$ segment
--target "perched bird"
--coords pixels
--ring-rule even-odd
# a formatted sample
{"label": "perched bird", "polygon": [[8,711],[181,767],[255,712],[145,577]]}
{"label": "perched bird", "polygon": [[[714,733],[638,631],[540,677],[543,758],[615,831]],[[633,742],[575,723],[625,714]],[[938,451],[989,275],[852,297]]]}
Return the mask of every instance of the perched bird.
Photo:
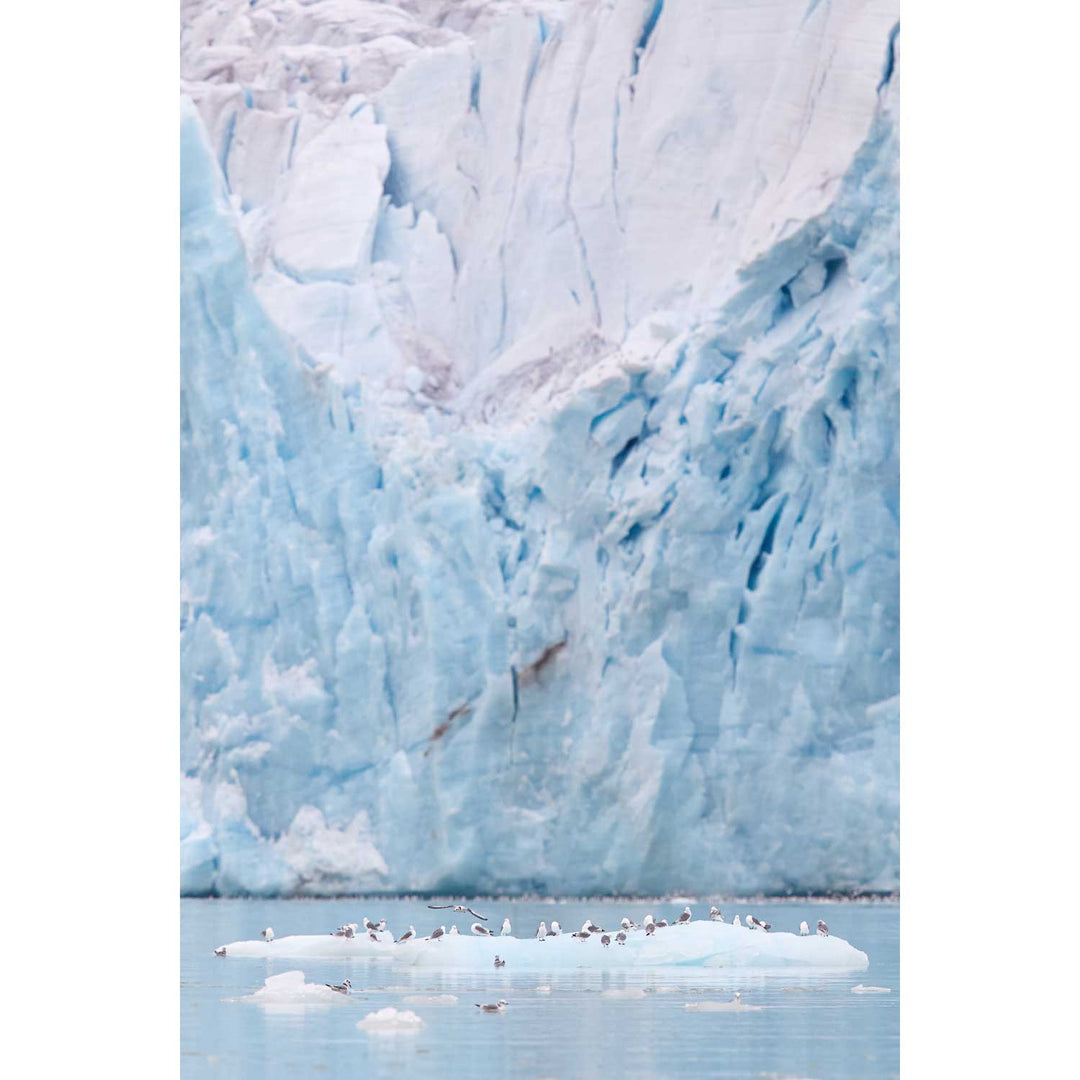
{"label": "perched bird", "polygon": [[325,986],[333,991],[346,995],[350,994],[351,987],[351,983],[349,979],[345,979],[342,984],[335,985],[333,984],[324,984]]}
{"label": "perched bird", "polygon": [[651,914],[647,914],[643,921],[646,928],[649,926],[654,924],[654,918]]}
{"label": "perched bird", "polygon": [[799,931],[801,936],[805,936],[809,935],[809,928],[807,923],[805,920],[800,922]]}
{"label": "perched bird", "polygon": [[741,919],[739,915],[736,915],[733,920],[732,926],[742,927]]}
{"label": "perched bird", "polygon": [[656,923],[650,921],[645,924],[645,930],[646,936],[653,936],[655,932],[656,928]]}
{"label": "perched bird", "polygon": [[765,922],[759,922],[759,928],[767,933],[772,928],[772,924]]}
{"label": "perched bird", "polygon": [[609,934],[606,933],[601,936],[601,943],[604,948],[610,946],[611,938]]}
{"label": "perched bird", "polygon": [[479,923],[474,923],[471,927],[472,933],[478,936],[494,936],[493,931],[490,930],[484,927]]}
{"label": "perched bird", "polygon": [[369,931],[368,936],[369,940],[378,944],[379,940],[378,935],[373,931]]}
{"label": "perched bird", "polygon": [[481,915],[466,905],[426,905],[431,909],[438,910],[447,909],[451,909],[456,913],[468,913],[483,921],[487,921],[487,917]]}
{"label": "perched bird", "polygon": [[661,928],[669,926],[667,919],[660,919],[654,923],[656,928]]}
{"label": "perched bird", "polygon": [[714,921],[723,922],[724,920],[721,910],[714,906],[710,910],[710,920]]}
{"label": "perched bird", "polygon": [[632,920],[627,917],[623,917],[620,924],[623,931],[628,931],[631,929],[636,928],[636,924],[633,923]]}
{"label": "perched bird", "polygon": [[386,930],[387,926],[387,919],[383,918],[379,920],[377,928],[377,932],[382,932]]}
{"label": "perched bird", "polygon": [[494,960],[494,967],[497,969],[506,966],[506,961],[500,958],[497,953]]}
{"label": "perched bird", "polygon": [[502,927],[500,932],[500,936],[511,936],[511,924],[510,920],[507,916],[503,921]]}
{"label": "perched bird", "polygon": [[333,936],[339,936],[348,939],[353,938],[357,929],[357,924],[344,924],[333,932]]}
{"label": "perched bird", "polygon": [[736,1005],[741,1005],[741,992],[735,990],[732,1003]]}
{"label": "perched bird", "polygon": [[575,932],[570,936],[581,941],[587,940],[591,935],[590,931],[583,929],[581,931]]}
{"label": "perched bird", "polygon": [[819,919],[817,922],[817,932],[819,936],[829,937],[829,930],[825,922]]}
{"label": "perched bird", "polygon": [[685,925],[691,921],[691,908],[687,905],[676,921],[676,925]]}
{"label": "perched bird", "polygon": [[626,943],[627,938],[627,934],[623,931],[621,931],[616,934],[616,942],[621,945]]}
{"label": "perched bird", "polygon": [[486,1013],[500,1013],[504,1012],[508,1003],[506,1000],[501,999],[493,1004],[477,1004],[474,1006]]}
{"label": "perched bird", "polygon": [[222,957],[226,956],[226,946],[222,946],[218,947],[213,950],[215,956]]}
{"label": "perched bird", "polygon": [[399,944],[412,940],[415,936],[415,928],[410,924],[408,930],[395,942]]}
{"label": "perched bird", "polygon": [[274,932],[272,927],[268,927],[261,931],[261,935],[268,943],[274,941]]}
{"label": "perched bird", "polygon": [[548,936],[560,936],[562,932],[561,924],[557,921],[553,920],[550,928],[548,932]]}
{"label": "perched bird", "polygon": [[458,935],[459,933],[457,926],[454,923],[449,930],[449,935]]}
{"label": "perched bird", "polygon": [[430,934],[427,940],[436,940],[442,937],[446,933],[445,926],[439,926]]}
{"label": "perched bird", "polygon": [[584,922],[582,929],[587,930],[590,934],[603,933],[603,929],[590,920],[591,919]]}
{"label": "perched bird", "polygon": [[380,928],[380,926],[365,917],[363,920],[363,924],[365,929],[370,932],[377,932]]}
{"label": "perched bird", "polygon": [[760,925],[756,917],[752,914],[748,914],[746,917],[746,924],[749,928],[754,930],[758,929]]}
{"label": "perched bird", "polygon": [[548,930],[545,922],[541,921],[535,936],[537,940],[543,940],[548,934]]}

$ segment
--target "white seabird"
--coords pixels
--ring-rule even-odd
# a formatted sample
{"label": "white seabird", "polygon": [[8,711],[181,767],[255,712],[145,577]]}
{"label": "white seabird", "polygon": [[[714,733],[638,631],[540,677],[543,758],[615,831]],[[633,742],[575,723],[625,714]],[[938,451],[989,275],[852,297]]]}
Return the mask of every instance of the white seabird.
{"label": "white seabird", "polygon": [[829,937],[829,930],[826,924],[823,920],[819,919],[817,922],[817,932],[819,936]]}
{"label": "white seabird", "polygon": [[415,928],[410,923],[408,930],[395,942],[399,944],[412,940],[415,936]]}
{"label": "white seabird", "polygon": [[503,921],[500,936],[511,936],[511,924],[510,920],[507,916]]}
{"label": "white seabird", "polygon": [[363,921],[364,928],[369,932],[377,932],[380,928],[380,926],[365,917]]}
{"label": "white seabird", "polygon": [[436,928],[429,936],[427,940],[436,940],[442,937],[446,932],[444,925]]}
{"label": "white seabird", "polygon": [[616,934],[616,942],[621,945],[625,943],[627,939],[627,935],[625,931],[621,931]]}
{"label": "white seabird", "polygon": [[345,979],[342,984],[323,984],[328,988],[340,994],[349,995],[351,988],[351,983],[349,979]]}
{"label": "white seabird", "polygon": [[501,1013],[505,1011],[508,1001],[501,999],[493,1004],[477,1004],[474,1006],[484,1012],[491,1013]]}
{"label": "white seabird", "polygon": [[570,935],[573,936],[572,937],[581,941],[587,940],[591,935],[590,931],[583,929]]}
{"label": "white seabird", "polygon": [[801,936],[805,936],[809,935],[809,928],[807,922],[804,920],[800,922],[799,931]]}
{"label": "white seabird", "polygon": [[368,936],[369,940],[375,943],[378,943],[380,939],[375,931],[369,931]]}
{"label": "white seabird", "polygon": [[537,940],[543,940],[548,934],[547,927],[545,921],[541,921],[535,936]]}
{"label": "white seabird", "polygon": [[637,926],[633,923],[631,919],[627,917],[622,917],[620,924],[623,931],[629,931]]}
{"label": "white seabird", "polygon": [[272,927],[268,927],[261,931],[261,935],[268,943],[274,941],[274,932]]}
{"label": "white seabird", "polygon": [[584,923],[582,929],[587,930],[590,934],[603,933],[603,929],[597,925],[590,919]]}
{"label": "white seabird", "polygon": [[741,920],[738,914],[734,917],[732,925],[734,926],[741,927],[742,925]]}
{"label": "white seabird", "polygon": [[493,931],[484,927],[479,923],[474,923],[471,927],[472,933],[478,936],[494,936]]}
{"label": "white seabird", "polygon": [[223,945],[214,949],[214,955],[220,957],[226,956],[226,946]]}
{"label": "white seabird", "polygon": [[468,913],[483,921],[487,921],[487,917],[481,915],[466,905],[430,905],[429,903],[428,908],[436,910],[451,909],[456,913]]}
{"label": "white seabird", "polygon": [[714,921],[723,922],[724,920],[721,910],[714,906],[710,910],[710,920]]}
{"label": "white seabird", "polygon": [[562,932],[561,924],[557,921],[553,920],[550,928],[548,932],[548,936],[560,936]]}
{"label": "white seabird", "polygon": [[660,928],[666,927],[669,925],[667,920],[662,918],[654,923],[654,925],[657,929]]}
{"label": "white seabird", "polygon": [[646,928],[649,926],[654,924],[654,918],[651,914],[647,914],[644,918],[643,922]]}
{"label": "white seabird", "polygon": [[689,923],[691,920],[691,908],[687,905],[676,921],[676,925],[683,925]]}
{"label": "white seabird", "polygon": [[497,953],[494,959],[494,967],[497,969],[506,966],[506,961],[500,958]]}
{"label": "white seabird", "polygon": [[748,914],[746,917],[746,924],[749,928],[754,930],[759,929],[761,925],[753,914]]}
{"label": "white seabird", "polygon": [[449,935],[458,935],[459,931],[456,924],[452,924],[452,925],[449,931]]}
{"label": "white seabird", "polygon": [[610,946],[611,938],[609,934],[606,933],[601,936],[601,943],[604,948]]}
{"label": "white seabird", "polygon": [[656,923],[650,921],[645,924],[645,932],[646,936],[653,936],[655,932],[656,928]]}

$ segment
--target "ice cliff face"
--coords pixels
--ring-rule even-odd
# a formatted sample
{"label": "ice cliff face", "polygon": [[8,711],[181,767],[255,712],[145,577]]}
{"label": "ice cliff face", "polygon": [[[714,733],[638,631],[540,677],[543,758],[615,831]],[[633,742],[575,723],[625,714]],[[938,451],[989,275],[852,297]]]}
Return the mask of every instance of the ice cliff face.
{"label": "ice cliff face", "polygon": [[898,884],[898,432],[897,18],[894,3],[833,0],[754,5],[717,0],[590,0],[524,3],[219,0],[185,5],[182,42],[182,885],[185,893],[327,893],[378,890],[611,892],[890,889]]}

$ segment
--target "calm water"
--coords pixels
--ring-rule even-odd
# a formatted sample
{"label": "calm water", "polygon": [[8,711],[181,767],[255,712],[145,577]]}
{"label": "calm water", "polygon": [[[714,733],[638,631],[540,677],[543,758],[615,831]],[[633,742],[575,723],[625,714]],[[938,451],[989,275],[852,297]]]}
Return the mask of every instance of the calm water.
{"label": "calm water", "polygon": [[[254,937],[269,924],[278,935],[327,932],[345,922],[384,918],[398,934],[411,923],[423,934],[442,921],[467,933],[472,917],[429,911],[421,900],[322,901],[186,900],[181,902],[181,1044],[183,1077],[292,1078],[336,1073],[355,1077],[478,1078],[482,1080],[600,1077],[651,1078],[750,1077],[876,1078],[899,1075],[899,905],[888,903],[762,903],[721,905],[727,917],[750,910],[781,931],[824,917],[833,931],[870,955],[870,970],[856,974],[771,974],[678,967],[615,972],[491,973],[435,972],[364,960],[269,960],[213,957],[214,945]],[[496,929],[508,914],[518,936],[532,936],[539,921],[557,919],[568,932],[589,917],[608,927],[626,913],[639,922],[646,912],[674,919],[682,905],[645,902],[496,902],[475,905]],[[268,975],[297,969],[317,984],[351,978],[355,995],[338,1007],[314,1006],[279,1012],[228,999],[253,993]],[[386,1005],[414,1010],[428,1025],[416,1034],[377,1035],[358,1030],[355,1022]],[[762,1011],[737,1013],[686,1011],[686,1002],[729,999],[735,989]],[[404,994],[449,994],[460,999],[452,1006],[402,1004]],[[483,1015],[472,1005],[504,997],[510,1002],[505,1015]],[[605,997],[605,989],[644,989],[644,998]],[[889,994],[852,995],[858,983],[892,988]],[[706,914],[710,901],[694,904],[695,914]],[[552,987],[550,995],[535,992],[543,984]]]}

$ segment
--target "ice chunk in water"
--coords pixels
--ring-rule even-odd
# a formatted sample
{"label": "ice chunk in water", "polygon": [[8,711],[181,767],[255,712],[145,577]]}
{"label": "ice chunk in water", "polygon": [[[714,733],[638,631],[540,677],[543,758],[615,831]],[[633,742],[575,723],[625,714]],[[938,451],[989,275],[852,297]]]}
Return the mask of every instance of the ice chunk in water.
{"label": "ice chunk in water", "polygon": [[399,1010],[393,1007],[387,1007],[374,1012],[370,1013],[356,1024],[359,1029],[374,1033],[401,1032],[414,1032],[426,1026],[423,1020],[415,1013],[409,1010]]}
{"label": "ice chunk in water", "polygon": [[332,990],[326,985],[306,982],[304,972],[299,970],[291,970],[278,975],[269,976],[265,979],[264,986],[250,995],[236,1000],[272,1007],[282,1007],[316,1005],[330,1005],[347,1002],[347,996]]}

